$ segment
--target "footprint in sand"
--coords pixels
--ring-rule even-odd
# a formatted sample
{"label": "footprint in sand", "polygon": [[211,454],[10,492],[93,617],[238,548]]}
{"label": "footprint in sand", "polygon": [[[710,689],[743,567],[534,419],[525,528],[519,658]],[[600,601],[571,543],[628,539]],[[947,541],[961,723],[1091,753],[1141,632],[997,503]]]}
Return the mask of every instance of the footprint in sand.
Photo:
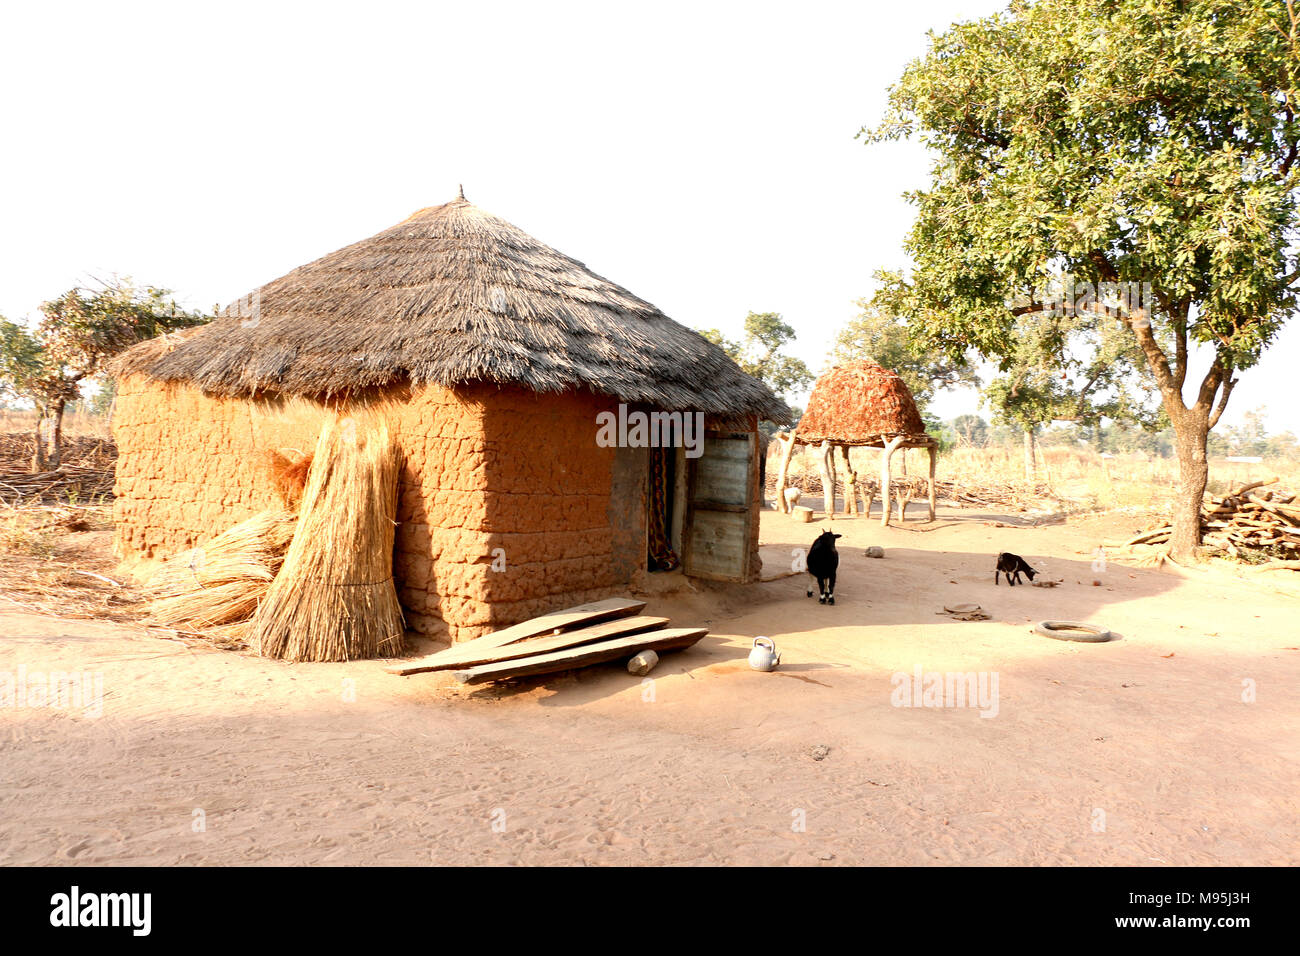
{"label": "footprint in sand", "polygon": [[84,839],[71,846],[60,849],[60,855],[68,859],[76,859],[88,852],[91,848],[91,844],[88,839]]}

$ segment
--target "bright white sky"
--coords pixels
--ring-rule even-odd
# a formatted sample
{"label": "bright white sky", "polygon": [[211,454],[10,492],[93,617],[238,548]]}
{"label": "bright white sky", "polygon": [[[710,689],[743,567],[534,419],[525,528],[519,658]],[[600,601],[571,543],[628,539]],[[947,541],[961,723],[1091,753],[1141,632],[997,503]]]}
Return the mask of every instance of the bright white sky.
{"label": "bright white sky", "polygon": [[[8,4],[0,16],[0,264],[0,313],[12,319],[35,314],[41,302],[86,279],[114,273],[174,289],[192,307],[223,304],[307,261],[395,224],[417,209],[450,200],[461,182],[468,198],[659,306],[683,324],[738,332],[747,310],[781,312],[799,333],[795,352],[820,371],[837,326],[852,318],[876,268],[905,265],[900,243],[914,216],[900,193],[924,184],[929,160],[915,144],[864,146],[853,134],[881,116],[887,87],[925,46],[925,31],[1003,8],[993,0],[928,0],[922,3],[579,3],[156,4]],[[1237,388],[1226,423],[1257,405],[1268,405],[1270,431],[1300,430],[1300,407],[1286,398],[1300,342],[1297,322]],[[976,409],[973,394],[953,394],[935,403],[941,418]]]}

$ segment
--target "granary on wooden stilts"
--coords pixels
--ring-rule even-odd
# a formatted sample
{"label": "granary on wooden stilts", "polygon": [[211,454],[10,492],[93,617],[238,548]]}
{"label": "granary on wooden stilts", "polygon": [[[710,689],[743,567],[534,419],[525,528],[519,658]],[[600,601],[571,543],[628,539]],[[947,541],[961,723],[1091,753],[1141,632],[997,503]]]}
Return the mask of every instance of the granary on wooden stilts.
{"label": "granary on wooden stilts", "polygon": [[937,442],[928,434],[907,384],[895,373],[871,361],[859,360],[837,365],[815,382],[805,413],[793,431],[777,436],[781,444],[781,459],[777,485],[777,506],[785,512],[789,507],[784,495],[790,460],[796,445],[811,446],[815,451],[822,479],[826,515],[833,517],[836,507],[836,481],[834,451],[840,449],[846,471],[845,510],[855,512],[858,491],[863,492],[868,514],[876,488],[874,479],[860,478],[849,462],[849,447],[874,447],[882,450],[878,491],[882,499],[882,524],[889,525],[891,513],[891,458],[898,448],[925,448],[929,456],[928,490],[929,518],[934,520]]}

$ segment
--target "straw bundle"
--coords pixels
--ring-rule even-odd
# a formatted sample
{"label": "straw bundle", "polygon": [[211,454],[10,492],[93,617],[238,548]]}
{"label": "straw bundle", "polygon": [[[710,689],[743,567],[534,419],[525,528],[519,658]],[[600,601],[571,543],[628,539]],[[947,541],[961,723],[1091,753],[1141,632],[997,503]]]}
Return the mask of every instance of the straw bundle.
{"label": "straw bundle", "polygon": [[156,624],[198,630],[246,623],[253,615],[280,567],[293,537],[296,515],[286,511],[265,511],[232,527],[205,545],[179,554],[163,563],[148,580],[150,619]]}
{"label": "straw bundle", "polygon": [[392,576],[399,454],[382,420],[375,416],[366,420],[348,419],[327,421],[322,429],[300,505],[297,528],[283,565],[253,619],[251,641],[261,655],[295,661],[336,661],[394,655],[402,649],[404,624]]}

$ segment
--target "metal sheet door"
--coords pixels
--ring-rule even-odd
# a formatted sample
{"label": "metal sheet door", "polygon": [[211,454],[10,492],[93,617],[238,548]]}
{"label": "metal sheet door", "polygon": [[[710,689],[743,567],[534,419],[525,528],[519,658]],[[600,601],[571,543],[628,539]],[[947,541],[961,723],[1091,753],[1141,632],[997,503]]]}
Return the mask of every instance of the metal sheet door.
{"label": "metal sheet door", "polygon": [[752,525],[756,475],[756,435],[752,433],[706,435],[702,456],[689,462],[689,492],[683,564],[686,574],[712,580],[745,581],[750,579]]}

